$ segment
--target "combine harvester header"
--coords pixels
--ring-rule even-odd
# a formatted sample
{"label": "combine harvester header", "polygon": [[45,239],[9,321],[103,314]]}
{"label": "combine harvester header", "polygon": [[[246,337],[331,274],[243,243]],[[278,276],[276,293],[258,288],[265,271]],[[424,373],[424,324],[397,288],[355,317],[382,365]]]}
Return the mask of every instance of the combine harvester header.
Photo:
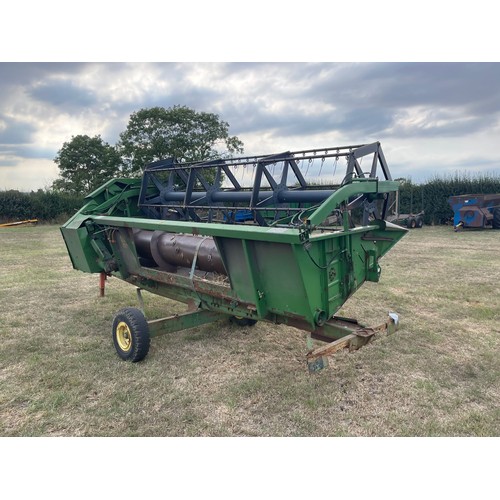
{"label": "combine harvester header", "polygon": [[[106,276],[115,276],[138,287],[139,300],[143,290],[186,303],[188,307],[186,313],[148,321],[138,308],[126,308],[117,313],[113,323],[113,341],[121,359],[139,362],[148,354],[151,337],[192,327],[217,320],[226,315],[240,325],[253,325],[257,320],[289,325],[310,333],[312,338],[328,341],[326,345],[309,352],[307,358],[310,371],[322,368],[330,354],[342,348],[359,348],[380,332],[397,328],[398,317],[393,313],[381,327],[368,328],[351,319],[337,318],[335,314],[352,294],[366,281],[378,282],[380,275],[379,260],[408,230],[384,220],[400,184],[392,180],[380,143],[280,153],[272,155],[219,159],[203,162],[179,162],[172,158],[146,165],[142,179],[114,179],[86,197],[87,204],[61,228],[74,269],[101,274],[102,288]],[[339,183],[315,186],[306,180],[314,165],[326,176],[338,175]],[[367,172],[361,166],[363,157],[372,157]],[[345,170],[340,174],[339,164],[345,162]]]}

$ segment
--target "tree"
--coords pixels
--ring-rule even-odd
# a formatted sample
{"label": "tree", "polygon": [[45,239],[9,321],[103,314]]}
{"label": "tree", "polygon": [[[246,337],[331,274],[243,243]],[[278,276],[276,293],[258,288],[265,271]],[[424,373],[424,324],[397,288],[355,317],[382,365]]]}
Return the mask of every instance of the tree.
{"label": "tree", "polygon": [[[243,143],[235,136],[229,137],[229,124],[221,120],[217,114],[202,112],[197,112],[185,106],[174,106],[167,109],[160,107],[146,108],[132,114],[126,129],[120,136],[120,141],[117,145],[129,174],[135,174],[140,173],[145,164],[170,157],[174,157],[181,161],[203,161],[226,156],[230,154],[243,152]],[[219,151],[221,144],[225,150]]]}
{"label": "tree", "polygon": [[114,147],[103,141],[99,134],[93,137],[86,135],[78,135],[72,137],[69,142],[65,142],[53,161],[58,165],[61,177],[54,181],[52,186],[54,190],[76,195],[85,195],[94,190],[107,181],[120,173],[121,159],[120,155]]}

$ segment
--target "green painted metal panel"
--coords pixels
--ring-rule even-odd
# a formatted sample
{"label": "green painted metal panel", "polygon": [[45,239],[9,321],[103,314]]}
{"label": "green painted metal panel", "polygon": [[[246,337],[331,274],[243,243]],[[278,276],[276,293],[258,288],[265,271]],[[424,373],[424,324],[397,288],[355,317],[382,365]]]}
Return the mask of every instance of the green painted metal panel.
{"label": "green painted metal panel", "polygon": [[[385,222],[348,231],[312,233],[308,241],[297,243],[266,241],[251,239],[238,239],[239,231],[234,231],[231,226],[224,226],[226,237],[216,237],[216,241],[229,276],[234,298],[250,307],[260,319],[268,319],[275,316],[300,319],[312,326],[333,316],[344,303],[366,280],[378,281],[379,273],[378,259],[388,251],[407,231],[403,228]],[[115,222],[114,218],[81,216],[71,221],[68,228],[62,229],[75,268],[88,272],[100,272],[104,268],[90,241],[85,222]],[[115,232],[114,243],[111,250],[119,266],[118,275],[125,280],[130,273],[141,274],[141,270],[132,240],[131,229],[120,223]],[[171,282],[171,293],[167,294],[174,299],[177,293],[188,300],[197,294],[176,291],[177,283]],[[216,302],[211,306],[227,310],[227,306]],[[177,223],[170,228],[181,229],[181,224]],[[161,227],[161,220],[153,224]]]}
{"label": "green painted metal panel", "polygon": [[297,243],[301,241],[301,234],[298,229],[294,229],[270,227],[259,227],[251,225],[231,225],[219,223],[203,223],[163,220],[153,220],[145,218],[100,216],[93,215],[89,217],[97,223],[110,226],[135,228],[209,236],[223,236],[238,239],[249,239],[253,240]]}
{"label": "green painted metal panel", "polygon": [[283,315],[294,314],[308,317],[308,308],[304,306],[306,292],[302,281],[299,267],[293,252],[293,246],[289,244],[260,241],[250,241],[246,243],[253,260],[255,269],[258,274],[258,292],[260,301],[265,301],[267,312]]}
{"label": "green painted metal panel", "polygon": [[92,245],[86,227],[69,227],[71,228],[62,227],[61,232],[64,240],[74,269],[89,273],[98,273],[102,271],[102,266],[99,265],[98,261],[98,257]]}
{"label": "green painted metal panel", "polygon": [[200,310],[195,310],[161,319],[149,321],[148,324],[151,337],[162,335],[182,330],[191,328],[216,321],[224,317],[219,314],[210,311]]}

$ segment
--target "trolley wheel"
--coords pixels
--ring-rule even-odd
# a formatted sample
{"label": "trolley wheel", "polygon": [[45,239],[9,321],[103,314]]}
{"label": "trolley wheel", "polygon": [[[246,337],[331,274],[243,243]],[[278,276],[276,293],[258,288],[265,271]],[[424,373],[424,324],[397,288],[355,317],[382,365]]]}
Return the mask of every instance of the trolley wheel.
{"label": "trolley wheel", "polygon": [[407,227],[413,229],[416,227],[416,222],[415,218],[412,217],[408,219],[407,223]]}
{"label": "trolley wheel", "polygon": [[258,321],[253,319],[242,317],[236,316],[232,316],[229,320],[239,326],[254,326],[257,322]]}
{"label": "trolley wheel", "polygon": [[416,222],[416,227],[418,228],[422,228],[423,226],[423,221],[422,217],[417,217]]}
{"label": "trolley wheel", "polygon": [[494,209],[493,214],[492,225],[493,229],[500,229],[500,207],[498,207]]}
{"label": "trolley wheel", "polygon": [[114,345],[118,355],[124,360],[134,362],[138,362],[145,358],[148,353],[150,345],[150,337],[148,325],[143,313],[138,308],[124,308],[118,312],[114,319],[112,332]]}

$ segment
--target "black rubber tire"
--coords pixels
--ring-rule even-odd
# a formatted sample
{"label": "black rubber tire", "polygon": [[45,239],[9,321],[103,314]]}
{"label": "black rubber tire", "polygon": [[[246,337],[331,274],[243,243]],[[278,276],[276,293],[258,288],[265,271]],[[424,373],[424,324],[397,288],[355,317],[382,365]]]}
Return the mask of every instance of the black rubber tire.
{"label": "black rubber tire", "polygon": [[231,316],[230,321],[239,326],[254,326],[257,322],[257,320],[251,319],[250,318]]}
{"label": "black rubber tire", "polygon": [[118,312],[113,321],[113,329],[112,333],[114,346],[120,358],[125,361],[138,362],[144,359],[148,353],[150,345],[150,336],[148,324],[142,311],[136,308],[124,308]]}
{"label": "black rubber tire", "polygon": [[407,222],[407,228],[409,228],[414,229],[416,226],[416,220],[412,217],[410,217]]}
{"label": "black rubber tire", "polygon": [[494,229],[500,229],[500,207],[496,207],[493,212],[492,227]]}
{"label": "black rubber tire", "polygon": [[418,228],[422,228],[423,226],[423,221],[422,217],[418,216],[420,217],[417,217],[416,222],[416,227]]}

